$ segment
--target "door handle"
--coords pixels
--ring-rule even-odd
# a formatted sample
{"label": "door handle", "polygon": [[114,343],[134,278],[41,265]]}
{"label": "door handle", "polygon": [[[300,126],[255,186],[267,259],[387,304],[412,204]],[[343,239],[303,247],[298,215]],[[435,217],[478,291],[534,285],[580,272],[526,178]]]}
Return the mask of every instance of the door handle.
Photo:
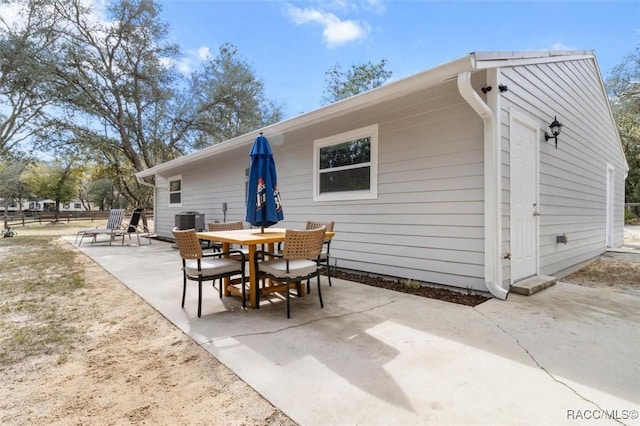
{"label": "door handle", "polygon": [[540,216],[540,213],[539,212],[535,212],[534,211],[533,216]]}

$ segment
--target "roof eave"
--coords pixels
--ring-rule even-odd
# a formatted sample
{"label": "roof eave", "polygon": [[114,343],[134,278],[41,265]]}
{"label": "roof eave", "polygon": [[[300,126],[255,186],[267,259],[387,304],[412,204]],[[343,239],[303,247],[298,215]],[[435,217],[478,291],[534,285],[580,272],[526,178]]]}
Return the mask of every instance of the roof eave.
{"label": "roof eave", "polygon": [[590,59],[596,58],[592,50],[559,50],[557,51],[538,51],[516,52],[476,52],[472,53],[476,60],[478,69],[482,69],[528,65],[577,60]]}
{"label": "roof eave", "polygon": [[377,104],[387,100],[397,98],[414,91],[424,89],[454,78],[460,73],[466,71],[561,61],[587,59],[595,59],[594,51],[582,50],[558,51],[504,52],[473,52],[460,58],[397,81],[348,98],[310,112],[299,115],[223,142],[136,173],[136,178],[143,178],[181,167],[189,163],[251,144],[261,131],[270,136],[281,134],[307,126],[311,123],[324,120],[341,114]]}
{"label": "roof eave", "polygon": [[473,55],[467,55],[458,59],[403,79],[334,103],[310,112],[299,115],[223,142],[136,173],[136,177],[141,178],[155,175],[171,169],[175,169],[192,162],[251,144],[262,130],[267,136],[285,133],[331,117],[386,101],[420,89],[426,88],[456,77],[459,72],[472,70],[477,66]]}

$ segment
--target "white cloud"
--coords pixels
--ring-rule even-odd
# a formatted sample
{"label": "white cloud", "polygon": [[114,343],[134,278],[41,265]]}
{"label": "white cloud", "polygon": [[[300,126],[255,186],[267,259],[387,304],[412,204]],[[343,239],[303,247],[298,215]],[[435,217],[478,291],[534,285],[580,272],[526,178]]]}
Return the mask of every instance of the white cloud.
{"label": "white cloud", "polygon": [[188,76],[194,69],[194,62],[191,58],[185,57],[179,60],[179,61],[175,63],[176,68],[181,75]]}
{"label": "white cloud", "polygon": [[575,50],[570,47],[562,43],[558,42],[552,44],[550,50],[556,51],[561,50]]}
{"label": "white cloud", "polygon": [[346,11],[355,6],[348,0],[326,0],[324,1],[320,0],[320,6],[325,9],[330,9],[337,10]]}
{"label": "white cloud", "polygon": [[200,46],[202,47],[198,48],[197,53],[198,58],[202,61],[208,60],[211,56],[211,52],[209,47],[207,46]]}
{"label": "white cloud", "polygon": [[160,65],[168,69],[173,67],[176,63],[176,61],[172,58],[166,57],[162,57],[160,58],[159,59]]}
{"label": "white cloud", "polygon": [[368,9],[372,10],[377,13],[380,14],[384,13],[386,9],[383,0],[364,0],[364,4],[366,9]]}
{"label": "white cloud", "polygon": [[379,14],[383,13],[385,10],[384,0],[318,0],[319,8],[326,10],[333,10],[345,12],[372,11]]}
{"label": "white cloud", "polygon": [[328,47],[336,47],[354,41],[365,38],[368,34],[370,29],[368,25],[350,20],[340,20],[335,14],[316,9],[301,9],[294,6],[288,6],[287,13],[290,19],[297,25],[303,25],[311,23],[320,24],[323,28],[323,38]]}
{"label": "white cloud", "polygon": [[17,3],[4,3],[0,5],[0,16],[8,25],[12,25],[18,21],[21,8]]}
{"label": "white cloud", "polygon": [[163,65],[167,67],[175,67],[178,72],[186,76],[190,74],[204,62],[211,58],[211,49],[207,46],[202,46],[194,50],[187,50],[184,56],[177,60],[166,58],[162,60]]}
{"label": "white cloud", "polygon": [[556,42],[546,47],[532,46],[527,47],[529,48],[524,48],[525,51],[539,51],[543,52],[554,51],[565,51],[580,50],[579,48],[567,46],[566,44],[560,42]]}

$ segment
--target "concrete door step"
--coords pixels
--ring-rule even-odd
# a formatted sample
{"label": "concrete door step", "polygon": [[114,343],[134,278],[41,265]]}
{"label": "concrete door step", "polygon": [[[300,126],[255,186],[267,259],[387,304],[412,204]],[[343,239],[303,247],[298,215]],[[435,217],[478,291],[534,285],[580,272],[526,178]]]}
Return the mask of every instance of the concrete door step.
{"label": "concrete door step", "polygon": [[557,278],[549,276],[534,276],[529,278],[528,278],[511,285],[511,291],[515,293],[529,296],[538,292],[555,284]]}

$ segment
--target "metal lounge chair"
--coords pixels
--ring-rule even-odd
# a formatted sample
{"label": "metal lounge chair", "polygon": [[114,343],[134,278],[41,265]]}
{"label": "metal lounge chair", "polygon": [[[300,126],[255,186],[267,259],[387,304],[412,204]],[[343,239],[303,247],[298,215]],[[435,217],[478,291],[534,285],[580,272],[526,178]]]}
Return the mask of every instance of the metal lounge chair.
{"label": "metal lounge chair", "polygon": [[122,236],[122,246],[124,243],[124,236],[128,235],[131,240],[131,234],[136,234],[138,245],[140,245],[140,233],[145,234],[146,232],[150,245],[151,241],[148,228],[140,223],[144,213],[144,208],[135,208],[132,213],[130,220],[122,226],[121,230],[116,232],[117,236]]}
{"label": "metal lounge chair", "polygon": [[[203,254],[202,247],[194,229],[180,230],[175,227],[172,231],[182,259],[183,283],[183,290],[181,306],[184,308],[186,292],[187,280],[198,281],[198,317],[201,317],[202,293],[202,281],[212,280],[215,287],[215,280],[219,279],[219,297],[222,298],[222,278],[237,275],[242,275],[242,307],[246,309],[245,278],[245,256],[240,250],[230,250],[226,252],[217,252],[210,254]],[[227,258],[233,254],[233,258]]]}
{"label": "metal lounge chair", "polygon": [[269,291],[284,291],[286,296],[287,318],[290,318],[290,287],[295,286],[299,293],[302,280],[307,280],[307,287],[311,278],[317,276],[318,297],[322,309],[323,303],[320,285],[319,269],[320,265],[320,257],[325,237],[326,228],[324,227],[311,230],[298,230],[286,229],[284,246],[281,254],[268,252],[263,250],[257,251],[254,261],[258,278],[269,278],[282,284],[269,287]]}
{"label": "metal lounge chair", "polygon": [[84,229],[77,232],[75,241],[78,242],[78,238],[80,239],[78,245],[80,246],[84,238],[91,237],[92,239],[92,245],[96,240],[98,235],[105,234],[109,236],[109,246],[115,237],[120,235],[121,227],[123,219],[124,211],[123,209],[112,209],[110,212],[107,223],[105,228],[98,228]]}

